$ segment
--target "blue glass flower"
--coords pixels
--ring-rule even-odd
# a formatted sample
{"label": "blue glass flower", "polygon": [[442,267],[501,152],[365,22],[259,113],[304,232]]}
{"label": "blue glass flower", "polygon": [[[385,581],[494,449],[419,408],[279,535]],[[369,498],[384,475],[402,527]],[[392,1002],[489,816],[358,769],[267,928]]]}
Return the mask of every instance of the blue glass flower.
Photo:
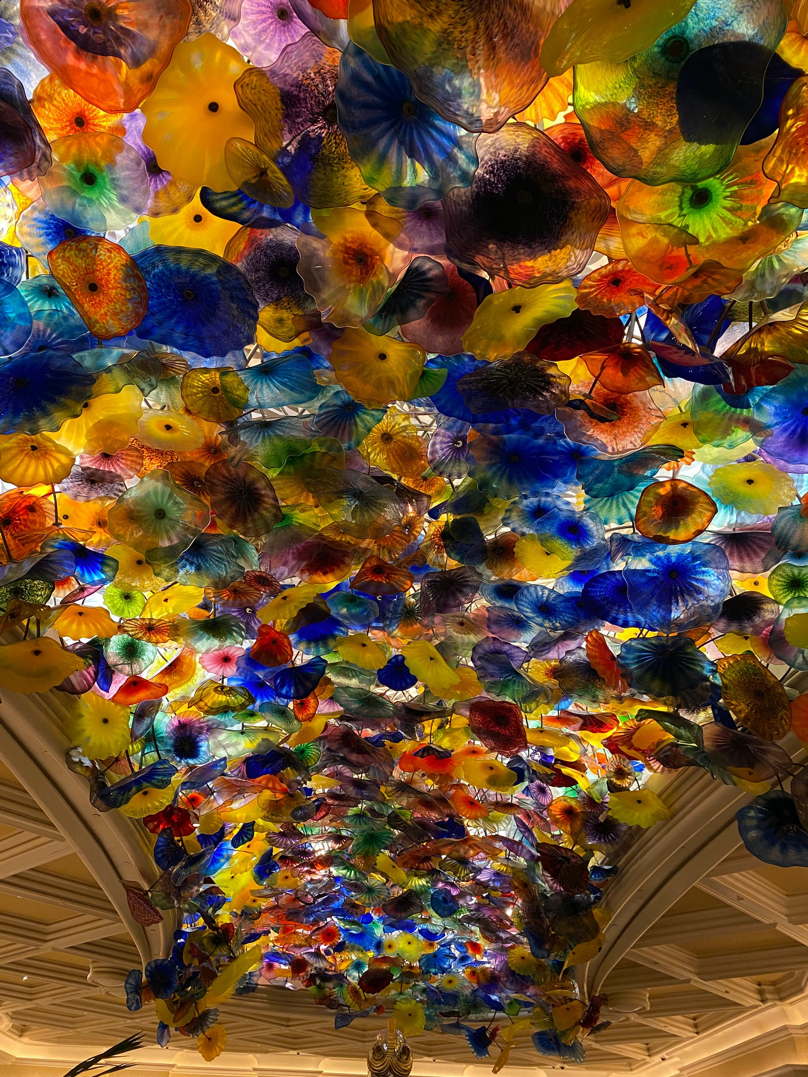
{"label": "blue glass flower", "polygon": [[21,283],[27,266],[26,252],[20,247],[4,242],[0,242],[0,279],[16,287]]}
{"label": "blue glass flower", "polygon": [[144,789],[151,788],[162,789],[167,788],[177,771],[175,766],[167,760],[162,759],[156,761],[141,769],[124,777],[111,786],[99,788],[96,794],[101,801],[109,808],[117,808],[126,805],[139,792]]}
{"label": "blue glass flower", "polygon": [[801,827],[795,803],[791,795],[779,789],[775,789],[756,797],[752,803],[741,808],[736,814],[740,835],[747,850],[764,863],[780,867],[802,866],[808,868],[808,833]]}
{"label": "blue glass flower", "polygon": [[313,423],[316,430],[321,434],[339,440],[346,449],[354,449],[384,417],[385,409],[371,409],[355,400],[343,390],[339,389],[318,407]]}
{"label": "blue glass flower", "polygon": [[230,351],[243,348],[254,340],[258,314],[257,302],[246,278],[235,266],[207,250],[156,245],[136,255],[135,260],[147,283],[149,303],[146,315],[138,328],[139,338],[158,342],[183,351],[190,351],[205,357],[226,355]]}
{"label": "blue glass flower", "polygon": [[42,310],[35,313],[32,332],[25,346],[25,354],[30,355],[46,351],[66,353],[72,355],[90,348],[92,340],[85,324],[77,315],[58,310]]}
{"label": "blue glass flower", "polygon": [[24,299],[29,309],[33,313],[44,310],[58,310],[70,313],[75,313],[75,309],[61,287],[50,274],[43,274],[21,282],[18,290]]}
{"label": "blue glass flower", "polygon": [[66,239],[70,239],[78,236],[99,234],[68,222],[56,216],[43,200],[36,200],[20,216],[16,229],[16,235],[25,250],[47,266],[47,254]]}
{"label": "blue glass flower", "polygon": [[607,623],[623,628],[635,627],[641,628],[646,626],[643,618],[635,609],[628,597],[628,586],[622,571],[608,571],[596,575],[584,583],[582,594],[592,603],[593,607]]}
{"label": "blue glass flower", "polygon": [[145,969],[146,980],[154,996],[161,999],[170,997],[177,988],[178,984],[177,970],[171,961],[167,959],[156,959],[147,963]]}
{"label": "blue glass flower", "polygon": [[347,591],[338,591],[325,599],[327,605],[333,616],[343,623],[352,627],[362,627],[371,625],[379,614],[379,604],[375,600]]}
{"label": "blue glass flower", "polygon": [[10,360],[0,367],[0,433],[38,433],[42,431],[56,431],[66,419],[76,417],[81,411],[83,403],[91,396],[95,380],[72,357],[61,352],[50,351]]}
{"label": "blue glass flower", "polygon": [[666,548],[654,543],[638,543],[629,552],[627,565],[623,572],[626,581],[628,598],[637,613],[648,625],[661,632],[680,631],[710,622],[719,615],[723,601],[729,596],[731,585],[727,555],[721,548],[707,543],[692,542]]}
{"label": "blue glass flower", "polygon": [[695,645],[691,637],[680,635],[667,637],[661,635],[648,638],[637,638],[624,642],[617,662],[623,675],[635,691],[654,697],[668,697],[681,695],[701,684],[716,672],[716,667]]}
{"label": "blue glass flower", "polygon": [[393,655],[385,666],[378,670],[377,677],[380,684],[394,691],[404,691],[414,686],[417,682],[417,678],[410,672],[402,655]]}
{"label": "blue glass flower", "polygon": [[765,393],[754,407],[754,417],[765,427],[767,435],[761,444],[761,455],[783,471],[801,473],[808,472],[808,369],[798,365],[787,377]]}
{"label": "blue glass flower", "polygon": [[587,621],[592,620],[592,611],[597,607],[587,599],[573,593],[568,594],[560,593],[547,587],[538,584],[523,587],[515,598],[516,609],[535,624],[537,629],[541,628],[550,631],[562,632],[577,626],[582,620]]}
{"label": "blue glass flower", "polygon": [[315,378],[307,348],[271,356],[258,365],[246,368],[241,373],[241,379],[247,386],[250,392],[250,405],[257,408],[272,408],[300,404],[312,400],[322,391]]}
{"label": "blue glass flower", "polygon": [[285,701],[304,699],[314,691],[322,678],[326,668],[326,661],[319,655],[306,664],[285,669],[276,674],[274,680],[274,687],[278,698]]}
{"label": "blue glass flower", "polygon": [[444,119],[416,97],[409,79],[395,67],[379,63],[352,42],[342,54],[336,99],[340,125],[352,157],[367,184],[382,193],[390,204],[409,209],[416,208],[426,201],[443,199],[451,188],[471,185],[478,163],[475,149],[477,136]]}
{"label": "blue glass flower", "polygon": [[450,356],[439,356],[433,360],[428,360],[425,369],[432,367],[447,369],[447,376],[442,386],[431,398],[437,410],[442,414],[477,426],[486,423],[501,423],[519,415],[519,411],[515,409],[476,415],[471,412],[457,388],[457,382],[466,374],[485,368],[489,365],[486,361],[478,360],[466,353]]}
{"label": "blue glass flower", "polygon": [[575,473],[575,463],[564,453],[564,447],[552,438],[536,439],[520,434],[500,437],[483,435],[471,442],[471,452],[476,464],[469,471],[481,488],[500,497],[513,497],[519,494],[535,494],[541,491],[548,491],[568,485]]}
{"label": "blue glass flower", "polygon": [[25,345],[31,334],[33,321],[32,316],[24,297],[13,284],[0,278],[0,356],[8,356],[21,350]]}
{"label": "blue glass flower", "polygon": [[288,224],[298,227],[311,221],[311,209],[296,199],[291,207],[281,208],[258,202],[240,190],[219,192],[203,186],[200,190],[200,201],[203,207],[218,217],[255,228],[272,228],[281,224]]}

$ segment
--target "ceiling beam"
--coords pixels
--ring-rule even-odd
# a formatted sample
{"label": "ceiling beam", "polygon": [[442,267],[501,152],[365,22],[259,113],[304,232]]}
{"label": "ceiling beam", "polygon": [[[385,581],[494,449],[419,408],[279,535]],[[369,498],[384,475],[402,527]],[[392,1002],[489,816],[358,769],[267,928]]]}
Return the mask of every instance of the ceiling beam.
{"label": "ceiling beam", "polygon": [[710,868],[705,877],[718,878],[726,875],[749,871],[754,869],[756,865],[759,866],[760,862],[742,846],[739,846],[720,861]]}
{"label": "ceiling beam", "polygon": [[650,993],[650,1009],[647,1013],[661,1018],[685,1016],[698,1018],[705,1015],[724,1014],[728,1017],[737,1017],[739,1012],[737,1004],[722,996],[699,990],[694,990],[691,985],[678,983],[675,991],[652,989]]}
{"label": "ceiling beam", "polygon": [[729,952],[712,954],[698,958],[698,968],[700,977],[707,981],[722,981],[736,978],[747,979],[805,969],[807,961],[805,948],[795,943],[791,945],[774,946],[757,949],[739,949]]}
{"label": "ceiling beam", "polygon": [[742,978],[713,976],[710,980],[701,977],[701,962],[692,955],[676,946],[656,946],[654,947],[633,949],[626,954],[627,959],[640,965],[662,972],[673,979],[687,982],[701,990],[710,992],[746,1007],[754,1007],[760,1005],[762,998],[760,989],[746,982]]}
{"label": "ceiling beam", "polygon": [[26,870],[18,873],[7,879],[0,878],[0,892],[28,901],[34,901],[80,913],[91,913],[98,917],[119,922],[118,914],[99,887],[92,883],[65,877],[45,870]]}
{"label": "ceiling beam", "polygon": [[[139,960],[138,953],[133,944],[112,938],[105,938],[104,940],[90,945],[86,943],[65,945],[53,948],[80,956],[89,963],[96,961],[107,963],[124,965],[129,968],[137,964]],[[118,933],[123,933],[123,929],[119,927]]]}
{"label": "ceiling beam", "polygon": [[699,889],[717,898],[732,908],[767,925],[804,946],[808,946],[808,927],[790,922],[785,893],[752,871],[728,875],[720,879],[710,878],[702,879],[697,885]]}
{"label": "ceiling beam", "polygon": [[656,1016],[647,1012],[642,1012],[632,1015],[631,1019],[636,1022],[662,1031],[679,1039],[690,1039],[696,1037],[698,1033],[696,1022],[692,1017],[684,1016],[670,1016],[666,1017]]}
{"label": "ceiling beam", "polygon": [[63,840],[50,838],[35,834],[18,832],[0,839],[0,879],[8,878],[20,872],[36,868],[68,855],[73,850]]}
{"label": "ceiling beam", "polygon": [[[642,948],[659,945],[665,945],[675,939],[678,946],[691,942],[763,930],[770,926],[770,921],[765,923],[733,908],[724,907],[710,908],[667,913],[656,922],[642,937],[639,944]],[[714,880],[707,880],[707,884],[712,884]]]}
{"label": "ceiling beam", "polygon": [[20,786],[4,780],[0,780],[0,823],[10,826],[17,830],[25,831],[48,838],[56,839],[60,837],[60,833],[30,794]]}
{"label": "ceiling beam", "polygon": [[[0,949],[0,966],[8,965],[42,955],[57,949],[61,950],[89,943],[119,933],[122,929],[121,924],[88,916],[79,916],[51,925],[45,930],[34,921],[21,921],[6,915],[0,915],[0,938],[9,940],[9,945]],[[26,940],[37,940],[32,944]]]}

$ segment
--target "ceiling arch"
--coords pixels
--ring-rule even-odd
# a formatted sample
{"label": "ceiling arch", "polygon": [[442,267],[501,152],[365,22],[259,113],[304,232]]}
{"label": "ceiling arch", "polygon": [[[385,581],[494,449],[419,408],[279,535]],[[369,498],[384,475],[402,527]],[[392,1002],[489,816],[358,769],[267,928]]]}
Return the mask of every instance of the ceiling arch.
{"label": "ceiling arch", "polygon": [[127,903],[124,881],[148,886],[153,880],[153,865],[145,832],[117,813],[100,813],[89,802],[87,781],[67,769],[64,756],[69,744],[62,730],[65,702],[57,693],[35,697],[4,692],[0,708],[0,1052],[11,1058],[28,1056],[38,1043],[76,1041],[103,1031],[103,1042],[109,1042],[109,1028],[128,1016],[121,999],[121,976],[131,967],[147,962],[170,947],[173,923],[169,917],[156,927],[144,928],[133,919]]}

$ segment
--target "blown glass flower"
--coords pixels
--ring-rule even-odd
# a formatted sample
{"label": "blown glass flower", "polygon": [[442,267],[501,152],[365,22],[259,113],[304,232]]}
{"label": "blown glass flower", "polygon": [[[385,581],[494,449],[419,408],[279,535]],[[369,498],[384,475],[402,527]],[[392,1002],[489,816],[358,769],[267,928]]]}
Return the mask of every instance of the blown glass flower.
{"label": "blown glass flower", "polygon": [[53,163],[41,181],[43,199],[55,215],[82,229],[98,232],[117,229],[133,223],[138,213],[143,212],[148,205],[149,189],[144,162],[135,150],[118,136],[105,132],[64,136],[53,144]]}
{"label": "blown glass flower", "polygon": [[205,355],[223,355],[252,341],[258,316],[257,304],[248,280],[236,268],[220,257],[208,251],[168,246],[149,247],[133,259],[145,281],[148,292],[148,309],[138,328],[142,337]]}
{"label": "blown glass flower", "polygon": [[40,0],[23,0],[20,5],[20,14],[28,39],[36,42],[36,51],[43,63],[75,91],[104,111],[131,111],[152,91],[157,78],[168,62],[174,48],[187,31],[192,8],[188,0],[168,4],[161,0],[150,0],[134,9],[126,5],[101,0],[88,6],[68,2],[50,6]]}
{"label": "blown glass flower", "polygon": [[451,188],[470,186],[477,167],[476,137],[454,124],[448,122],[417,98],[408,79],[393,66],[379,63],[352,42],[342,54],[336,91],[336,102],[339,120],[351,155],[369,186],[381,192],[389,203],[415,209],[426,201],[442,199]]}
{"label": "blown glass flower", "polygon": [[196,187],[205,185],[216,191],[230,190],[232,185],[224,160],[224,147],[230,137],[242,137],[251,141],[254,129],[250,118],[240,109],[233,85],[248,67],[238,52],[211,34],[206,34],[196,40],[183,42],[176,48],[169,64],[143,106],[146,124],[143,130],[143,141],[153,149],[162,167]]}
{"label": "blown glass flower", "polygon": [[515,123],[478,140],[479,165],[470,188],[452,188],[445,203],[447,245],[462,264],[501,276],[514,285],[534,286],[574,275],[583,269],[592,252],[597,234],[609,212],[608,197],[584,169],[580,168],[544,133],[524,124]]}

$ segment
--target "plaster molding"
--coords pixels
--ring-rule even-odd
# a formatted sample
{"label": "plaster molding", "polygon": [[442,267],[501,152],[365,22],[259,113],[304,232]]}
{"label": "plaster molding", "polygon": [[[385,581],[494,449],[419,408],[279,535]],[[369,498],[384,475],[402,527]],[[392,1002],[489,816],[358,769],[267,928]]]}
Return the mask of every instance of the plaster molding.
{"label": "plaster molding", "polygon": [[169,951],[175,922],[168,914],[159,925],[146,929],[135,921],[129,909],[123,882],[128,880],[148,887],[154,880],[155,870],[146,838],[130,820],[115,812],[102,813],[90,804],[87,782],[65,765],[65,752],[71,746],[63,732],[60,719],[64,716],[64,704],[53,694],[33,697],[4,691],[0,708],[0,758],[7,764],[63,840],[66,848],[75,850],[101,886],[117,916],[133,940],[144,963]]}

